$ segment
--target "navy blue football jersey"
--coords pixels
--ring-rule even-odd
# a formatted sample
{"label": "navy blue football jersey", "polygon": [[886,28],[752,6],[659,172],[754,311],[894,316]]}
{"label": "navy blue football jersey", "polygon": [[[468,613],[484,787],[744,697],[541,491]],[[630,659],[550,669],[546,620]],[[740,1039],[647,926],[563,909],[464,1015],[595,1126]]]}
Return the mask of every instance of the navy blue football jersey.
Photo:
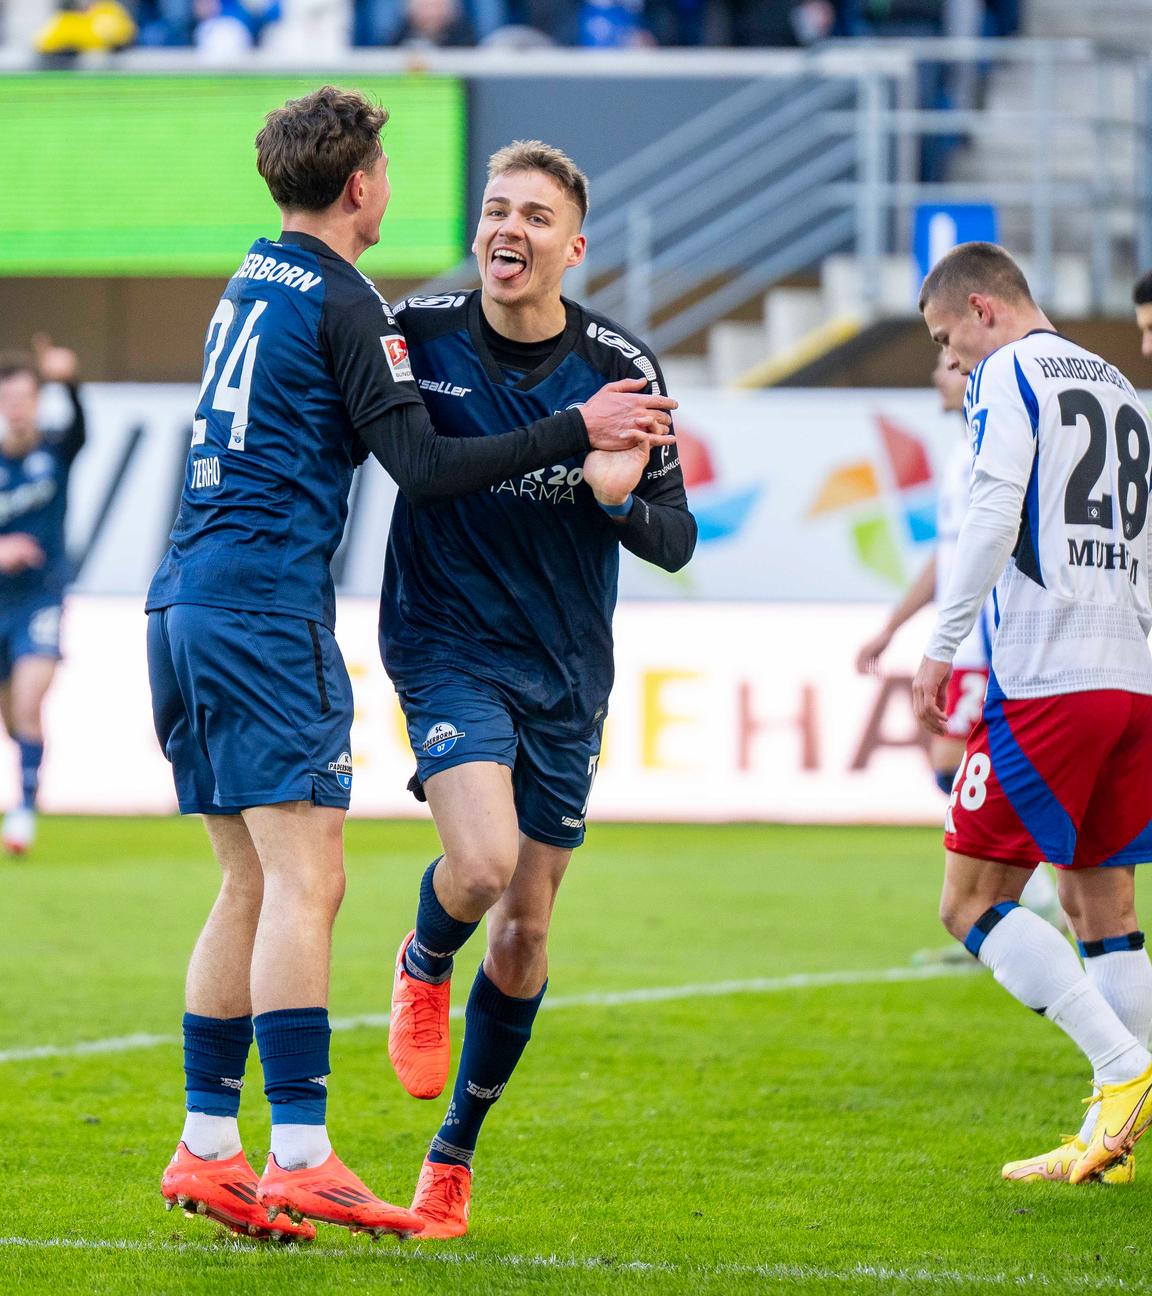
{"label": "navy blue football jersey", "polygon": [[[655,449],[626,522],[613,522],[583,482],[583,453],[457,499],[416,508],[401,494],[391,524],[381,603],[381,649],[386,669],[399,687],[418,684],[426,662],[441,661],[501,685],[535,724],[560,732],[590,729],[605,712],[613,678],[611,621],[616,599],[620,543],[674,571],[688,561],[696,538],[675,445]],[[653,392],[663,393],[663,378],[648,348],[610,321],[566,300],[566,328],[552,350],[531,372],[521,373],[500,364],[487,343],[478,292],[410,299],[397,306],[419,388],[440,436],[479,439],[583,404],[611,380],[644,377]]]}
{"label": "navy blue football jersey", "polygon": [[319,240],[302,233],[284,233],[277,242],[259,238],[227,285],[208,329],[203,374],[181,502],[169,548],[153,580],[146,605],[149,611],[181,602],[300,616],[333,627],[336,612],[330,562],[343,534],[353,471],[364,455],[356,432],[396,405],[419,402],[402,335],[388,305],[366,277]]}
{"label": "navy blue football jersey", "polygon": [[0,572],[0,604],[6,607],[32,600],[60,600],[72,575],[64,541],[69,478],[74,460],[85,441],[84,415],[75,390],[68,388],[73,408],[71,422],[57,435],[45,435],[38,447],[22,457],[7,456],[0,449],[0,535],[26,533],[38,542],[46,558],[42,566],[7,575]]}

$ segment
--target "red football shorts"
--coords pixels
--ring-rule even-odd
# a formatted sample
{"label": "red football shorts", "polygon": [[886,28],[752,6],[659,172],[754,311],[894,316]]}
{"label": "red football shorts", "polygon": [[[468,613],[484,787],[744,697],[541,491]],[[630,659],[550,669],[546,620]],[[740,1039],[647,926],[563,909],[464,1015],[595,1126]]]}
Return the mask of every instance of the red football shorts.
{"label": "red football shorts", "polygon": [[947,685],[945,708],[947,718],[946,729],[948,736],[966,739],[980,719],[982,714],[989,677],[988,669],[961,669],[953,669]]}
{"label": "red football shorts", "polygon": [[1152,861],[1152,697],[1115,690],[1102,690],[1015,701],[990,694],[981,719],[968,740],[963,761],[955,779],[945,823],[946,849],[972,857],[1031,867],[1044,860],[1068,869]]}

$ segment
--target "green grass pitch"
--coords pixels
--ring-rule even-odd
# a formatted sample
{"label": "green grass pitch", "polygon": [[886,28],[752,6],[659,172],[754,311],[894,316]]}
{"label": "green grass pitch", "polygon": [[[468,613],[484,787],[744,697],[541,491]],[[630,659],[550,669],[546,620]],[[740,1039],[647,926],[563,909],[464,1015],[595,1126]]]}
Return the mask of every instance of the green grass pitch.
{"label": "green grass pitch", "polygon": [[[185,1293],[595,1293],[1097,1291],[1151,1291],[1152,1148],[1131,1188],[1003,1185],[1000,1162],[1042,1150],[1077,1123],[1088,1077],[1076,1051],[1055,1028],[1016,1005],[983,974],[885,981],[877,974],[907,967],[913,950],[944,942],[934,916],[940,866],[939,834],[920,830],[597,826],[575,859],[560,897],[552,938],[551,1000],[522,1064],[487,1124],[477,1155],[472,1235],[455,1243],[376,1243],[324,1226],[312,1248],[287,1251],[233,1239],[206,1221],[163,1212],[157,1181],[183,1120],[178,1024],[185,962],[216,880],[199,824],[179,821],[46,820],[33,858],[0,864],[0,1292]],[[349,891],[337,928],[332,1000],[334,1018],[387,1014],[393,950],[410,921],[419,876],[436,843],[429,825],[355,822],[347,828]],[[329,1123],[339,1152],[382,1195],[405,1204],[445,1103],[408,1099],[389,1070],[383,1029],[369,1023],[334,1033]],[[254,1054],[240,1119],[252,1163],[261,1165],[269,1130]],[[168,1041],[78,1055],[74,1044],[151,1034]],[[455,1001],[461,1003],[480,953],[479,939],[461,955]]]}

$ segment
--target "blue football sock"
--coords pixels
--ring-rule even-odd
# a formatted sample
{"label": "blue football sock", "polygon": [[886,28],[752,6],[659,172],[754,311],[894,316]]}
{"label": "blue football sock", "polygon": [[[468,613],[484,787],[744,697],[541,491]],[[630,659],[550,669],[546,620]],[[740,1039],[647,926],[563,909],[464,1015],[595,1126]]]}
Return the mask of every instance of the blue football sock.
{"label": "blue football sock", "polygon": [[936,771],[935,776],[937,784],[941,791],[947,795],[951,793],[955,779],[956,771],[954,770],[950,772]]}
{"label": "blue football sock", "polygon": [[39,786],[40,772],[44,754],[44,745],[42,741],[35,741],[23,738],[17,738],[20,758],[22,797],[22,807],[30,809],[35,809]]}
{"label": "blue football sock", "polygon": [[237,1117],[246,1062],[253,1036],[252,1016],[218,1019],[185,1012],[183,1021],[186,1110],[221,1117]]}
{"label": "blue football sock", "polygon": [[534,1020],[547,988],[547,982],[532,999],[518,999],[503,994],[485,974],[482,966],[478,971],[465,1011],[465,1032],[458,1073],[451,1102],[443,1124],[430,1147],[429,1160],[437,1163],[471,1165],[481,1126],[489,1110],[501,1095],[529,1040]]}
{"label": "blue football sock", "polygon": [[330,1030],[327,1010],[324,1006],[271,1011],[259,1014],[252,1020],[264,1074],[264,1090],[271,1107],[271,1124],[325,1125]]}
{"label": "blue football sock", "polygon": [[405,956],[405,966],[408,973],[415,978],[434,984],[441,984],[451,976],[454,954],[462,947],[479,925],[479,921],[465,921],[454,918],[444,909],[435,893],[433,877],[440,858],[430,864],[423,875],[414,937],[409,944]]}

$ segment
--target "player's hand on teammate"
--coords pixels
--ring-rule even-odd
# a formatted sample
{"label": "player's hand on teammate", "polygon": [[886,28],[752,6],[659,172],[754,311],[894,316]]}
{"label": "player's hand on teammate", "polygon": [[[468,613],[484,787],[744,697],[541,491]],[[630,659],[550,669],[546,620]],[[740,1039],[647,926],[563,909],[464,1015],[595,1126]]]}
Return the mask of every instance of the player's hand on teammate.
{"label": "player's hand on teammate", "polygon": [[31,535],[22,532],[0,536],[0,574],[13,575],[29,569],[43,567],[45,560],[45,555],[41,546]]}
{"label": "player's hand on teammate", "polygon": [[649,446],[641,443],[619,452],[595,450],[586,455],[583,468],[585,481],[591,488],[598,503],[606,505],[617,505],[625,503],[633,489],[638,485],[649,462]]}
{"label": "player's hand on teammate", "polygon": [[75,384],[78,372],[78,359],[75,352],[68,348],[53,344],[52,340],[48,334],[41,332],[32,337],[31,342],[41,379],[46,383]]}
{"label": "player's hand on teammate", "polygon": [[855,663],[858,673],[865,674],[878,674],[880,659],[890,644],[892,637],[891,631],[885,629],[863,644],[857,654]]}
{"label": "player's hand on teammate", "polygon": [[642,446],[646,453],[654,446],[675,443],[670,432],[671,424],[670,414],[679,404],[669,397],[655,395],[645,390],[650,385],[645,378],[620,380],[607,384],[580,408],[593,450],[616,452]]}
{"label": "player's hand on teammate", "polygon": [[951,664],[924,657],[913,681],[912,690],[912,703],[914,714],[922,726],[932,733],[942,735],[946,732],[947,717],[945,709],[945,696],[947,684],[952,672]]}

